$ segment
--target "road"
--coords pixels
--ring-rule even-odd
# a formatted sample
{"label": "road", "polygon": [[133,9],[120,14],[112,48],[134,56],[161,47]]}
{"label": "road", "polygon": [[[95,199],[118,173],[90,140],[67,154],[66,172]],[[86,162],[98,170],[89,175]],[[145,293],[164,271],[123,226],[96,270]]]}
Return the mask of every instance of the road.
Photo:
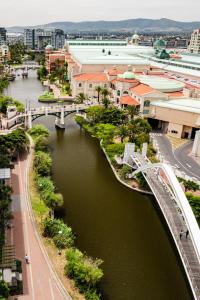
{"label": "road", "polygon": [[[18,160],[12,172],[13,201],[12,206],[14,218],[13,221],[13,229],[11,229],[8,235],[8,240],[16,246],[16,257],[23,261],[23,274],[24,294],[16,297],[11,297],[11,299],[28,300],[71,300],[71,298],[64,289],[57,275],[53,270],[52,264],[49,260],[46,252],[37,232],[34,221],[29,198],[27,179],[27,171],[29,166],[30,156],[23,155]],[[28,266],[24,261],[24,257],[26,252],[30,258],[30,263]]]}
{"label": "road", "polygon": [[172,166],[189,176],[191,177],[195,177],[196,179],[200,180],[200,167],[198,163],[191,157],[189,155],[192,149],[192,141],[188,141],[187,143],[183,145],[179,148],[174,151],[173,152],[172,146],[170,142],[165,135],[164,135],[160,133],[153,133],[152,135],[153,139],[157,142],[160,152],[164,159],[166,161]]}

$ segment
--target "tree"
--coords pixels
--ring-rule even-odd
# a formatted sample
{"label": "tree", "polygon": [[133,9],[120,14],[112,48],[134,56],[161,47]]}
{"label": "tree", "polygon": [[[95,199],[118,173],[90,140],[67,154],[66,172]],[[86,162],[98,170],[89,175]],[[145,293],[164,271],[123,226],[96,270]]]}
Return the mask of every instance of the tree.
{"label": "tree", "polygon": [[2,94],[5,88],[6,89],[8,87],[9,83],[6,77],[2,77],[4,78],[0,78],[0,94]]}
{"label": "tree", "polygon": [[118,130],[118,134],[121,139],[121,143],[123,143],[125,138],[128,136],[128,127],[125,125],[121,125]]}
{"label": "tree", "polygon": [[103,88],[102,90],[101,88],[101,94],[103,97],[104,98],[108,97],[110,94],[109,90],[107,88]]}
{"label": "tree", "polygon": [[110,124],[98,124],[98,126],[97,124],[95,128],[96,136],[101,140],[103,140],[103,143],[106,144],[110,143],[112,142],[116,131],[116,127],[114,125]]}
{"label": "tree", "polygon": [[102,100],[102,102],[105,108],[107,109],[110,103],[110,100],[108,98],[104,97]]}
{"label": "tree", "polygon": [[187,191],[186,196],[191,206],[195,216],[200,226],[200,196],[193,195],[193,194],[188,192]]}
{"label": "tree", "polygon": [[34,166],[38,174],[40,174],[42,176],[49,176],[51,172],[52,162],[52,160],[49,154],[47,153],[41,152],[43,151],[38,151],[35,156],[34,162]]}
{"label": "tree", "polygon": [[9,47],[11,58],[11,63],[20,64],[22,63],[23,56],[25,55],[25,51],[26,51],[25,45],[21,42],[18,42],[12,45],[9,45]]}
{"label": "tree", "polygon": [[6,298],[7,300],[10,294],[10,290],[7,283],[3,280],[0,280],[0,299],[5,300]]}
{"label": "tree", "polygon": [[44,223],[44,235],[52,238],[57,248],[62,249],[66,248],[67,247],[73,246],[74,240],[74,236],[71,227],[70,227],[61,220],[59,219],[53,219],[47,218]]}
{"label": "tree", "polygon": [[186,193],[189,189],[191,191],[196,191],[200,189],[200,186],[196,183],[194,181],[188,180],[183,180],[183,184],[185,188]]}
{"label": "tree", "polygon": [[37,75],[39,80],[41,80],[45,79],[48,74],[48,71],[44,65],[43,64],[40,68],[39,70],[38,68]]}
{"label": "tree", "polygon": [[39,138],[40,137],[49,137],[49,131],[45,126],[41,124],[36,124],[38,125],[34,125],[31,129],[29,129],[28,133],[35,139]]}
{"label": "tree", "polygon": [[141,172],[137,174],[136,175],[136,179],[140,186],[141,187],[145,189],[149,189],[148,183],[147,182],[142,173]]}
{"label": "tree", "polygon": [[85,292],[96,287],[98,283],[101,279],[103,275],[103,271],[99,268],[102,263],[102,261],[98,259],[95,260],[90,257],[85,256],[82,252],[75,248],[71,248],[67,250],[66,254],[67,260],[67,264],[65,267],[65,271],[66,273],[69,277],[74,279],[76,284],[79,288],[81,291]]}
{"label": "tree", "polygon": [[131,142],[135,142],[139,147],[142,143],[150,141],[149,140],[149,134],[151,130],[151,126],[149,124],[146,120],[141,118],[139,118],[132,120],[128,125],[128,131],[129,141]]}
{"label": "tree", "polygon": [[139,114],[139,112],[138,107],[130,105],[127,106],[127,111],[129,115],[131,120],[133,120],[135,116],[138,116]]}
{"label": "tree", "polygon": [[91,106],[93,107],[89,107],[86,111],[88,119],[90,120],[92,124],[96,124],[100,122],[103,112],[103,107],[99,106]]}
{"label": "tree", "polygon": [[10,206],[11,206],[12,199],[11,201],[11,188],[8,186],[3,185],[5,184],[0,184],[0,259],[1,257],[1,250],[4,244],[5,240],[5,229],[7,225],[9,220],[12,218],[11,210]]}
{"label": "tree", "polygon": [[53,213],[54,211],[54,210],[59,208],[62,207],[63,203],[63,196],[59,193],[50,193],[45,195],[45,203],[52,211]]}
{"label": "tree", "polygon": [[98,103],[100,103],[100,96],[102,89],[100,86],[97,86],[95,89],[96,92],[97,90],[98,98]]}
{"label": "tree", "polygon": [[75,100],[77,104],[81,104],[85,101],[83,100],[86,100],[86,97],[84,93],[79,93],[81,94],[77,95],[76,100]]}
{"label": "tree", "polygon": [[127,116],[125,111],[119,109],[114,107],[109,107],[111,108],[104,108],[102,109],[102,113],[100,117],[99,123],[109,123],[113,125],[120,125],[126,120]]}

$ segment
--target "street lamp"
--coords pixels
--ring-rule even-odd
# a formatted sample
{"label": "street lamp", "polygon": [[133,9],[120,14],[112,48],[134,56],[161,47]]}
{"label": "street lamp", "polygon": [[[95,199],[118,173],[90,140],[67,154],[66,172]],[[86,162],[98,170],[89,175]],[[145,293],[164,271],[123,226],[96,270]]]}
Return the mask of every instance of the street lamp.
{"label": "street lamp", "polygon": [[[58,247],[58,254],[61,255],[62,253],[62,251],[60,247]],[[59,230],[58,233],[60,236],[62,234],[62,230]]]}

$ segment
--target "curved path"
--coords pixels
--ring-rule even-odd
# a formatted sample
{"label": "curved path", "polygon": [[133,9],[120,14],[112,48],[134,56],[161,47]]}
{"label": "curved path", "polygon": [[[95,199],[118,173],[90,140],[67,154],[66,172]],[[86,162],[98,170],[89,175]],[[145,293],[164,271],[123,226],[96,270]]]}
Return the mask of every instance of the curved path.
{"label": "curved path", "polygon": [[[43,246],[38,235],[35,225],[29,198],[28,187],[28,170],[32,153],[27,156],[25,154],[19,158],[12,172],[13,202],[13,212],[14,218],[13,222],[14,228],[9,234],[10,242],[15,244],[16,248],[16,258],[23,260],[23,272],[24,294],[17,296],[17,299],[32,300],[71,300],[71,298],[64,289],[59,279],[53,269],[53,267]],[[26,265],[24,262],[24,257],[26,252],[30,258],[30,264]],[[15,297],[11,297],[11,299],[16,299]]]}

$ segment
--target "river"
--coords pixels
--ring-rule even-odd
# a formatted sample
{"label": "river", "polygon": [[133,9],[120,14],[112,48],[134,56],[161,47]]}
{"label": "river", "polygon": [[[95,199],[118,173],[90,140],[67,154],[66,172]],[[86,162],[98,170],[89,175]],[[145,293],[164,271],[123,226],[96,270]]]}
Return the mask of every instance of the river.
{"label": "river", "polygon": [[[64,207],[62,217],[73,229],[77,236],[76,245],[82,251],[94,257],[101,258],[104,262],[102,266],[104,271],[104,277],[100,285],[100,289],[104,300],[188,300],[192,298],[178,255],[168,230],[153,197],[142,195],[125,187],[117,181],[110,168],[108,163],[99,146],[98,141],[85,134],[74,121],[72,116],[66,119],[66,128],[65,132],[54,130],[54,117],[50,116],[36,121],[47,125],[51,132],[49,144],[52,152],[53,160],[53,177],[58,190],[64,195]],[[39,105],[37,99],[44,89],[40,82],[36,78],[35,71],[30,71],[28,79],[17,78],[7,89],[6,94],[22,100],[24,103],[28,101],[32,107]]]}

